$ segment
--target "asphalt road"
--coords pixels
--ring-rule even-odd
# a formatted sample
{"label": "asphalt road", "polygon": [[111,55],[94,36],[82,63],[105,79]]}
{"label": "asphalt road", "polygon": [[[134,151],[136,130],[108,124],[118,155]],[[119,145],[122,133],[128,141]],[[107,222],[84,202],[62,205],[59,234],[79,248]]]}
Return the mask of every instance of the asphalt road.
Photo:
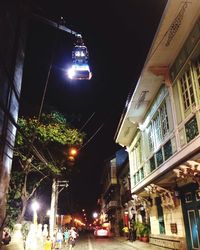
{"label": "asphalt road", "polygon": [[[73,250],[133,250],[136,249],[131,246],[129,246],[118,241],[113,238],[94,238],[93,235],[84,235],[82,236],[81,236],[77,239],[75,247],[74,246]],[[64,246],[62,250],[68,250],[68,248]]]}

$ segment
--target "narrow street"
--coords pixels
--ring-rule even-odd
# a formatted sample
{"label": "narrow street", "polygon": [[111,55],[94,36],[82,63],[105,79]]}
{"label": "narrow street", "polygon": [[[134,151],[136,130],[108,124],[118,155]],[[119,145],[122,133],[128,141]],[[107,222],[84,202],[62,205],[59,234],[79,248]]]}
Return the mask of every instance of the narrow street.
{"label": "narrow street", "polygon": [[[75,247],[72,249],[77,250],[123,250],[130,250],[130,249],[134,250],[138,249],[131,246],[129,246],[113,238],[94,238],[93,235],[83,235],[85,236],[80,236],[77,240]],[[68,247],[63,247],[62,250],[68,250]]]}
{"label": "narrow street", "polygon": [[[129,249],[136,250],[164,250],[167,248],[157,247],[157,246],[142,242],[138,240],[137,240],[133,242],[127,241],[124,237],[96,238],[95,238],[92,233],[90,234],[84,234],[79,236],[77,240],[76,244],[73,250],[122,250],[120,249],[127,250],[131,250]],[[66,247],[63,247],[62,250],[67,250],[70,248]],[[170,247],[169,250],[171,250]]]}

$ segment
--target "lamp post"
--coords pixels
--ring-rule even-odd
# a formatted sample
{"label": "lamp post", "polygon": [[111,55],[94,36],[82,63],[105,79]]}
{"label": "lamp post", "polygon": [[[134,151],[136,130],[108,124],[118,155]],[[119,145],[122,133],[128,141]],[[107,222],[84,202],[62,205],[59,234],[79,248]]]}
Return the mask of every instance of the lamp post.
{"label": "lamp post", "polygon": [[[52,187],[51,202],[50,217],[49,224],[50,232],[50,236],[53,237],[54,231],[55,226],[57,221],[56,218],[57,214],[58,198],[59,194],[63,189],[68,187],[69,186],[68,181],[59,181],[54,178],[53,181]],[[61,187],[60,191],[59,188],[59,187]]]}
{"label": "lamp post", "polygon": [[33,224],[37,226],[38,222],[37,219],[38,221],[37,212],[38,208],[39,210],[39,203],[37,201],[33,201],[32,205],[33,215]]}
{"label": "lamp post", "polygon": [[[71,69],[68,70],[67,74],[70,80],[90,80],[92,76],[88,62],[89,54],[87,48],[84,43],[82,36],[82,35],[66,27],[65,22],[65,21],[62,16],[59,24],[43,17],[34,14],[34,18],[39,19],[37,20],[41,21],[46,24],[56,28],[57,30],[61,30],[70,34],[76,37],[76,40],[75,45],[72,52],[72,61],[73,63]],[[58,199],[58,195],[60,191],[58,193],[58,187],[57,182],[58,182],[54,177],[52,185],[51,204],[49,224],[50,230],[50,236],[52,237],[54,232],[54,228],[56,223],[57,205]],[[52,53],[49,67],[45,84],[41,103],[39,112],[38,119],[39,120],[41,116],[43,106],[46,93],[53,62],[55,51],[55,45],[52,51],[52,52]],[[71,158],[73,162],[77,153],[78,152],[72,151]]]}

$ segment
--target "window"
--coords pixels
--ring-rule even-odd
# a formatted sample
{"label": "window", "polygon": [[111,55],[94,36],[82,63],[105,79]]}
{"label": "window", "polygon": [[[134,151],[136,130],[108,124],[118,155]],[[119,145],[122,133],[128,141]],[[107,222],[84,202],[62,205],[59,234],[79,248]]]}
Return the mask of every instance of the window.
{"label": "window", "polygon": [[163,158],[162,151],[162,147],[156,154],[157,167],[163,163]]}
{"label": "window", "polygon": [[141,157],[142,159],[141,150],[141,141],[140,138],[136,145],[135,152],[136,150],[136,159],[137,169],[141,163]]}
{"label": "window", "polygon": [[137,172],[136,174],[136,178],[137,184],[140,180],[139,172]]}
{"label": "window", "polygon": [[152,152],[154,148],[154,143],[153,128],[153,124],[151,123],[147,129],[148,137],[149,151]]}
{"label": "window", "polygon": [[194,64],[194,70],[196,74],[196,77],[198,84],[200,90],[200,59],[197,59]]}
{"label": "window", "polygon": [[172,157],[172,149],[171,140],[170,140],[166,143],[165,144],[163,147],[164,155],[165,160],[167,160],[171,155]]}
{"label": "window", "polygon": [[190,70],[189,68],[183,75],[180,79],[180,84],[182,93],[183,103],[185,111],[186,111],[195,103],[194,92],[193,88],[191,75]]}
{"label": "window", "polygon": [[160,119],[160,112],[158,111],[157,115],[154,119],[154,123],[155,137],[155,141],[156,145],[157,145],[161,144],[162,138],[162,131]]}
{"label": "window", "polygon": [[144,171],[143,166],[140,170],[140,175],[142,180],[144,177]]}
{"label": "window", "polygon": [[133,178],[134,185],[136,185],[137,184],[136,175],[134,175]]}
{"label": "window", "polygon": [[150,159],[150,168],[151,172],[156,168],[154,156]]}
{"label": "window", "polygon": [[166,103],[165,102],[161,105],[160,110],[160,120],[162,132],[162,137],[164,138],[167,134],[169,131],[169,125],[167,113]]}
{"label": "window", "polygon": [[134,171],[137,171],[140,167],[142,160],[141,144],[141,139],[139,139],[134,148],[132,152],[133,162],[134,167]]}
{"label": "window", "polygon": [[189,142],[193,139],[199,134],[198,129],[198,127],[196,117],[194,117],[188,121],[185,125],[185,129],[187,142]]}
{"label": "window", "polygon": [[155,149],[155,145],[157,148],[162,142],[164,138],[165,138],[169,131],[169,125],[167,111],[166,102],[164,101],[159,108],[156,113],[153,119],[153,120],[150,124],[147,129],[148,139],[150,153],[151,152]]}

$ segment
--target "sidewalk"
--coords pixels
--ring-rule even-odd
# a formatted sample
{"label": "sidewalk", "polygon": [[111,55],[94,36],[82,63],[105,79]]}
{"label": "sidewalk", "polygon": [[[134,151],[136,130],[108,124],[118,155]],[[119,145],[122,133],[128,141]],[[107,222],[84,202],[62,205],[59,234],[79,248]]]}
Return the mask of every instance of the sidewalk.
{"label": "sidewalk", "polygon": [[128,239],[127,241],[124,237],[116,237],[114,238],[124,244],[131,246],[138,250],[166,250],[166,248],[164,248],[152,245],[152,244],[142,242],[137,240],[132,242],[131,243]]}

